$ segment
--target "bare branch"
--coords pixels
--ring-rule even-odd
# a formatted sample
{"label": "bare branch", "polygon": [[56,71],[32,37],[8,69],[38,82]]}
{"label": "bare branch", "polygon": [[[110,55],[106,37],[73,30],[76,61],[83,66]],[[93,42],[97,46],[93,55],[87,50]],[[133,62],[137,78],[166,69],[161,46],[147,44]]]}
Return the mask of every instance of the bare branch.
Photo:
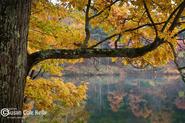
{"label": "bare branch", "polygon": [[154,28],[156,34],[156,38],[158,34],[157,28],[152,18],[148,8],[147,7],[146,2],[147,1],[143,0],[145,10],[146,10],[147,15],[151,22]]}

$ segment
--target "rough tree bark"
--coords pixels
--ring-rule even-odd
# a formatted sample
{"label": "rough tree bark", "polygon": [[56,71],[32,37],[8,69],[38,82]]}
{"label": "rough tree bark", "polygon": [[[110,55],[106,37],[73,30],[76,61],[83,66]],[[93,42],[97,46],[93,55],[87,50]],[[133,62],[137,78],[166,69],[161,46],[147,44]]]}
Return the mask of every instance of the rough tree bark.
{"label": "rough tree bark", "polygon": [[[31,0],[0,0],[0,110],[3,108],[17,108],[17,110],[22,110],[23,102],[24,88],[26,75],[27,57],[27,43],[28,27],[28,23],[30,14]],[[23,120],[20,118],[11,118],[3,117],[1,114],[0,119],[0,123],[19,123]]]}

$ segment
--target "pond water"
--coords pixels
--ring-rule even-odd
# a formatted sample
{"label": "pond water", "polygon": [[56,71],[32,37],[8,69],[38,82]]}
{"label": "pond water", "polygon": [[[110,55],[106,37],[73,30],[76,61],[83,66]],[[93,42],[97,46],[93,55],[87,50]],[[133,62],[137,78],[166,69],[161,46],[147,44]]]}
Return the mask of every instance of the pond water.
{"label": "pond water", "polygon": [[159,72],[147,72],[137,71],[129,73],[123,71],[120,75],[107,75],[99,76],[93,75],[85,76],[81,75],[77,76],[65,76],[64,79],[66,81],[75,81],[73,82],[88,81],[89,83],[88,98],[86,104],[86,110],[88,117],[86,122],[91,123],[185,123],[185,85],[177,75],[164,75]]}

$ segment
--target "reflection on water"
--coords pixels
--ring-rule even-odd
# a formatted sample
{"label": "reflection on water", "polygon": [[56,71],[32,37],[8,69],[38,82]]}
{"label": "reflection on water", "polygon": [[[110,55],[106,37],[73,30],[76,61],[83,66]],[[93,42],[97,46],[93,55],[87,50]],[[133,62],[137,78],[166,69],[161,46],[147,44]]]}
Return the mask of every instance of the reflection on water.
{"label": "reflection on water", "polygon": [[135,72],[133,73],[121,73],[120,75],[108,76],[87,76],[65,77],[64,79],[67,81],[88,81],[89,83],[88,99],[87,102],[86,109],[89,115],[87,123],[185,123],[185,85],[180,79],[177,75],[170,76],[158,74]]}

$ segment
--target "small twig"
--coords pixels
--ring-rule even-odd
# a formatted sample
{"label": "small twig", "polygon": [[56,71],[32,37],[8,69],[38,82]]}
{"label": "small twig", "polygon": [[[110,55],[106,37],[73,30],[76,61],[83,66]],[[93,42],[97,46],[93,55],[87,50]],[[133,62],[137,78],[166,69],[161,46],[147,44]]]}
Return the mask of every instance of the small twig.
{"label": "small twig", "polygon": [[138,22],[138,26],[139,25],[146,11],[146,9],[141,16],[141,17]]}
{"label": "small twig", "polygon": [[[123,33],[126,32],[134,31],[144,27],[147,26],[153,26],[153,24],[151,23],[146,23],[148,24],[144,24],[137,27],[124,30]],[[165,20],[164,22],[154,23],[156,25],[160,25],[166,22]]]}
{"label": "small twig", "polygon": [[30,75],[29,75],[32,80],[33,80],[37,77],[39,77],[37,76],[41,73],[42,69],[41,67],[38,72],[35,74],[36,71],[35,70],[31,70]]}
{"label": "small twig", "polygon": [[178,38],[180,39],[176,39],[179,41],[183,41],[182,42],[185,46],[185,37],[184,35],[182,39]]}
{"label": "small twig", "polygon": [[36,75],[35,74],[32,78],[33,80],[38,77],[39,73],[40,74],[42,70],[42,68],[40,68]]}
{"label": "small twig", "polygon": [[146,40],[144,41],[148,43],[146,44],[150,44],[152,40],[148,39],[143,36],[142,35],[142,39]]}
{"label": "small twig", "polygon": [[115,41],[114,46],[115,44],[115,49],[117,49],[117,45],[119,44],[117,44],[119,40],[120,40],[122,35],[120,34],[119,34],[117,39]]}
{"label": "small twig", "polygon": [[126,46],[129,46],[130,45],[132,40],[130,39],[129,39]]}
{"label": "small twig", "polygon": [[99,71],[99,69],[96,64],[96,60],[98,63],[98,61],[94,56],[93,58],[93,64],[96,70]]}
{"label": "small twig", "polygon": [[31,70],[29,74],[30,77],[32,78],[34,74],[34,71],[36,70]]}
{"label": "small twig", "polygon": [[108,37],[107,37],[96,44],[88,48],[89,49],[93,48],[97,46],[110,39],[118,35],[121,35],[119,34],[114,34],[112,35]]}
{"label": "small twig", "polygon": [[177,44],[181,50],[185,50],[178,42]]}

